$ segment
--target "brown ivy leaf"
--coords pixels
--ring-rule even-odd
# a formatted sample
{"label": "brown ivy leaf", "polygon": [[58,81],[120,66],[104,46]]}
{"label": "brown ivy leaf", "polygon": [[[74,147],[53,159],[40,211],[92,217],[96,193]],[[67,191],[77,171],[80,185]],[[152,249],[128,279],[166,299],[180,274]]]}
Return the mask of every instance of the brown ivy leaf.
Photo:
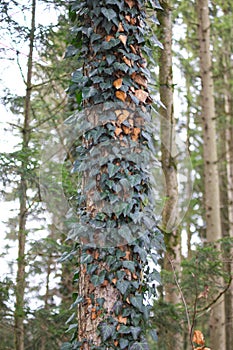
{"label": "brown ivy leaf", "polygon": [[121,22],[120,21],[118,28],[118,32],[124,32],[124,28]]}
{"label": "brown ivy leaf", "polygon": [[113,278],[112,281],[113,284],[116,284],[117,280],[116,278]]}
{"label": "brown ivy leaf", "polygon": [[115,346],[117,347],[119,343],[118,340],[115,340],[114,343]]}
{"label": "brown ivy leaf", "polygon": [[135,54],[137,54],[137,52],[134,46],[131,44],[130,47],[131,51]]}
{"label": "brown ivy leaf", "polygon": [[132,26],[133,25],[136,25],[137,21],[137,19],[135,18],[131,18],[130,22]]}
{"label": "brown ivy leaf", "polygon": [[134,127],[133,132],[131,137],[133,141],[137,141],[140,133],[141,131],[141,129],[139,128],[135,128]]}
{"label": "brown ivy leaf", "polygon": [[205,345],[205,342],[204,337],[201,331],[197,330],[195,330],[194,333],[192,341],[197,344],[200,345]]}
{"label": "brown ivy leaf", "polygon": [[134,5],[135,7],[135,1],[133,0],[125,0],[125,1],[128,5],[130,8],[131,9]]}
{"label": "brown ivy leaf", "polygon": [[144,103],[149,95],[146,91],[139,89],[140,90],[136,90],[135,93],[136,98],[141,102]]}
{"label": "brown ivy leaf", "polygon": [[105,279],[102,284],[102,286],[106,287],[109,283],[108,280]]}
{"label": "brown ivy leaf", "polygon": [[126,64],[130,67],[132,67],[131,62],[128,58],[125,57],[127,56],[123,56],[122,60],[123,60],[125,64]]}
{"label": "brown ivy leaf", "polygon": [[118,99],[124,102],[126,101],[127,96],[125,92],[121,91],[116,91],[116,93],[115,94]]}
{"label": "brown ivy leaf", "polygon": [[111,35],[107,35],[105,39],[108,43],[112,38],[113,40],[114,36]]}
{"label": "brown ivy leaf", "polygon": [[119,315],[118,318],[118,322],[126,325],[127,323],[127,318],[126,317],[122,317],[122,315]]}
{"label": "brown ivy leaf", "polygon": [[131,17],[128,15],[126,15],[125,18],[128,23],[130,23]]}
{"label": "brown ivy leaf", "polygon": [[122,125],[122,128],[125,134],[127,135],[131,133],[131,128],[130,128],[126,126]]}
{"label": "brown ivy leaf", "polygon": [[116,128],[114,132],[117,137],[122,133],[122,129],[120,128]]}
{"label": "brown ivy leaf", "polygon": [[118,116],[118,120],[120,124],[124,122],[128,117],[129,113],[122,113],[122,114]]}
{"label": "brown ivy leaf", "polygon": [[133,80],[138,84],[146,88],[147,86],[147,79],[139,74],[137,74],[134,72],[131,77],[132,77]]}
{"label": "brown ivy leaf", "polygon": [[113,86],[117,89],[120,89],[122,85],[123,81],[123,80],[124,79],[121,78],[117,79],[113,82]]}
{"label": "brown ivy leaf", "polygon": [[127,41],[127,36],[125,35],[121,35],[123,34],[119,35],[119,39],[125,46]]}

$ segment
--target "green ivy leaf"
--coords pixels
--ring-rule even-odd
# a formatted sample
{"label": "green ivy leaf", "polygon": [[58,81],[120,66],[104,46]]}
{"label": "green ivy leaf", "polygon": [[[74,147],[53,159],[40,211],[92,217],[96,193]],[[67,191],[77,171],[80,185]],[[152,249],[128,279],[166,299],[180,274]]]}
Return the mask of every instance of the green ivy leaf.
{"label": "green ivy leaf", "polygon": [[144,342],[136,342],[130,346],[129,350],[149,350],[149,348],[148,344],[146,340],[142,341]]}
{"label": "green ivy leaf", "polygon": [[117,289],[122,293],[120,294],[124,295],[126,292],[129,286],[129,282],[127,281],[123,281],[125,280],[120,281],[118,280],[116,284]]}
{"label": "green ivy leaf", "polygon": [[73,348],[72,344],[68,342],[66,342],[62,344],[61,349],[62,350],[72,350]]}
{"label": "green ivy leaf", "polygon": [[131,261],[123,261],[123,265],[122,263],[123,267],[124,267],[131,271],[133,274],[135,271],[135,262]]}
{"label": "green ivy leaf", "polygon": [[101,271],[100,275],[95,275],[91,276],[91,279],[90,279],[94,286],[96,287],[102,284],[104,281],[106,273],[106,271]]}
{"label": "green ivy leaf", "polygon": [[138,339],[138,337],[142,330],[141,327],[131,327],[130,329],[133,336],[133,339],[136,340]]}
{"label": "green ivy leaf", "polygon": [[131,333],[130,327],[123,325],[122,324],[118,332],[121,334],[127,334]]}
{"label": "green ivy leaf", "polygon": [[83,99],[87,99],[97,94],[98,92],[98,90],[96,88],[92,87],[84,87],[82,90],[82,95]]}
{"label": "green ivy leaf", "polygon": [[127,339],[121,338],[119,342],[120,348],[120,349],[124,349],[128,346],[129,342]]}
{"label": "green ivy leaf", "polygon": [[143,312],[144,310],[143,299],[143,295],[140,294],[130,298],[130,300],[133,306],[137,308],[140,312]]}
{"label": "green ivy leaf", "polygon": [[66,329],[66,333],[70,332],[70,331],[78,328],[78,324],[76,322],[75,324],[71,324],[67,330]]}
{"label": "green ivy leaf", "polygon": [[110,325],[106,323],[103,323],[99,326],[100,328],[102,340],[105,342],[108,339],[114,336],[115,334],[115,327],[112,325]]}
{"label": "green ivy leaf", "polygon": [[113,311],[114,311],[116,316],[118,316],[121,312],[123,304],[122,301],[118,300],[117,303],[116,301],[113,307]]}
{"label": "green ivy leaf", "polygon": [[115,11],[113,9],[101,8],[101,10],[102,14],[106,17],[104,18],[107,18],[109,22],[110,21],[114,18],[118,16],[117,15]]}

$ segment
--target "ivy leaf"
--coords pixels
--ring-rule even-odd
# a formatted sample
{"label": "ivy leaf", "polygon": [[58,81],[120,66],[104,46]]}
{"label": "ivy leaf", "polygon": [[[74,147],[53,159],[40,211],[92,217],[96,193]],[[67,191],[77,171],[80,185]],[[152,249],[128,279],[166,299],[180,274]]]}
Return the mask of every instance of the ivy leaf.
{"label": "ivy leaf", "polygon": [[143,312],[144,311],[143,300],[143,296],[141,295],[136,295],[135,297],[131,297],[130,300],[133,306],[137,308],[140,312]]}
{"label": "ivy leaf", "polygon": [[158,337],[157,333],[155,329],[151,329],[153,330],[149,330],[151,331],[149,332],[151,336],[154,341],[158,341]]}
{"label": "ivy leaf", "polygon": [[68,319],[66,322],[66,324],[68,324],[73,320],[76,315],[76,312],[74,312]]}
{"label": "ivy leaf", "polygon": [[117,289],[122,293],[120,294],[124,295],[126,292],[129,286],[129,282],[127,281],[123,281],[125,280],[120,281],[118,280],[116,284]]}
{"label": "ivy leaf", "polygon": [[92,255],[85,253],[83,253],[81,257],[80,262],[81,264],[90,263],[94,260],[93,259]]}
{"label": "ivy leaf", "polygon": [[66,342],[62,344],[61,349],[62,350],[72,350],[73,348],[72,344],[68,342]]}
{"label": "ivy leaf", "polygon": [[98,92],[98,90],[96,88],[92,87],[84,87],[82,90],[82,95],[83,99],[87,99],[97,94]]}
{"label": "ivy leaf", "polygon": [[129,334],[131,332],[130,327],[123,325],[122,324],[118,332],[121,334]]}
{"label": "ivy leaf", "polygon": [[129,350],[149,350],[149,348],[148,344],[146,340],[142,341],[144,342],[136,342],[130,346]]}
{"label": "ivy leaf", "polygon": [[133,273],[135,272],[135,262],[131,261],[123,261],[123,267],[127,268],[129,270]]}
{"label": "ivy leaf", "polygon": [[141,327],[131,327],[131,332],[133,336],[133,339],[136,340],[137,340],[138,337],[142,330]]}
{"label": "ivy leaf", "polygon": [[113,18],[117,17],[117,15],[115,11],[113,9],[101,8],[101,11],[104,16],[109,20],[107,21],[111,21]]}
{"label": "ivy leaf", "polygon": [[70,332],[72,330],[77,329],[78,325],[76,322],[75,324],[71,324],[67,330],[66,329],[66,333]]}
{"label": "ivy leaf", "polygon": [[124,349],[128,346],[129,342],[127,339],[121,338],[119,342],[120,348],[120,349]]}
{"label": "ivy leaf", "polygon": [[112,325],[110,325],[106,323],[102,323],[100,326],[101,334],[102,339],[104,342],[111,337],[113,337],[115,334],[115,327]]}
{"label": "ivy leaf", "polygon": [[99,275],[95,275],[91,276],[91,279],[90,279],[94,286],[96,287],[100,285],[104,282],[105,276],[105,271],[101,271],[104,272]]}
{"label": "ivy leaf", "polygon": [[120,313],[122,309],[123,304],[122,301],[118,300],[117,303],[116,301],[113,307],[113,311],[114,311],[116,316],[118,316]]}
{"label": "ivy leaf", "polygon": [[122,11],[122,10],[124,6],[124,2],[117,0],[106,0],[106,4],[117,5],[120,11]]}

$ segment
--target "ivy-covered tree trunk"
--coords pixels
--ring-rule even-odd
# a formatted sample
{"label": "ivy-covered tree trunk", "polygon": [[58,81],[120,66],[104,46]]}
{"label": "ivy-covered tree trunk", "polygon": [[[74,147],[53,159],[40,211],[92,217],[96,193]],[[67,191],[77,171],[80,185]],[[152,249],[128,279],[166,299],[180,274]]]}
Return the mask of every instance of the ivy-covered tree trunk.
{"label": "ivy-covered tree trunk", "polygon": [[[181,242],[179,228],[177,227],[178,223],[178,188],[176,156],[175,135],[175,123],[173,105],[173,86],[172,63],[172,4],[170,0],[164,0],[160,2],[164,10],[159,12],[158,18],[160,23],[160,34],[159,38],[164,47],[159,56],[159,88],[161,101],[165,107],[161,107],[159,111],[161,116],[161,158],[163,171],[165,179],[166,191],[166,200],[162,214],[162,228],[165,233],[165,237],[166,251],[164,257],[164,267],[165,271],[169,272],[170,282],[166,281],[164,287],[164,300],[168,303],[175,305],[179,304],[181,300],[174,280],[173,269],[176,271],[177,276],[179,276],[181,266]],[[177,350],[182,348],[182,336],[177,330],[177,334],[167,333],[167,335],[165,330],[165,334],[162,333],[163,342],[166,341],[166,349]]]}
{"label": "ivy-covered tree trunk", "polygon": [[83,172],[82,190],[77,199],[78,222],[74,223],[69,236],[79,242],[79,269],[78,296],[75,304],[78,305],[77,346],[84,350],[117,348],[126,349],[148,349],[145,337],[145,325],[148,321],[150,307],[144,304],[145,292],[149,298],[154,291],[153,287],[149,287],[148,282],[158,278],[156,271],[149,272],[148,255],[157,264],[157,254],[151,252],[151,248],[160,246],[161,236],[157,228],[152,203],[151,181],[149,171],[153,163],[152,149],[154,153],[151,120],[151,99],[148,89],[149,73],[143,51],[150,53],[150,49],[145,42],[149,27],[146,21],[145,9],[146,5],[153,9],[161,7],[157,1],[128,0],[80,1],[71,1],[70,18],[74,23],[73,32],[75,36],[72,42],[73,46],[68,48],[67,56],[77,54],[83,61],[83,68],[74,72],[70,89],[70,99],[77,107],[77,111],[68,121],[80,136],[81,145],[76,150],[76,158],[73,171]]}
{"label": "ivy-covered tree trunk", "polygon": [[[207,240],[210,242],[215,242],[222,238],[220,212],[220,202],[219,183],[216,138],[216,131],[214,91],[213,83],[211,58],[210,49],[210,35],[209,4],[208,0],[198,0],[196,3],[198,18],[198,32],[200,52],[200,67],[202,86],[202,112],[203,134],[204,165],[205,187],[205,201],[206,223],[206,230]],[[226,349],[225,324],[224,295],[213,305],[210,316],[210,348],[215,349]],[[220,277],[218,281],[219,285],[224,284]],[[219,248],[216,242],[216,246]]]}
{"label": "ivy-covered tree trunk", "polygon": [[18,255],[17,262],[18,266],[17,273],[15,291],[16,298],[14,320],[15,318],[15,350],[24,350],[24,327],[25,313],[24,306],[25,284],[25,268],[26,264],[25,255],[26,233],[26,226],[28,209],[27,206],[27,168],[29,160],[29,144],[31,132],[30,129],[30,112],[31,94],[33,55],[34,42],[35,22],[36,0],[32,0],[31,9],[32,18],[31,19],[31,24],[29,48],[29,52],[27,70],[26,91],[24,111],[24,123],[22,133],[22,153],[21,170],[19,190],[19,200],[20,204],[19,215],[18,244]]}

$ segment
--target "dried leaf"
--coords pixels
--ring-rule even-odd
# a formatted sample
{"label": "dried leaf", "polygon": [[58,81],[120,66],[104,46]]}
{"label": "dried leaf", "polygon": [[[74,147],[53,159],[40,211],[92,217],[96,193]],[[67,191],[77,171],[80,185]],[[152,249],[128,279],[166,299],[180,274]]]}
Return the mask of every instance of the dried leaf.
{"label": "dried leaf", "polygon": [[115,340],[114,343],[115,346],[117,347],[119,343],[118,340]]}
{"label": "dried leaf", "polygon": [[125,0],[125,1],[128,5],[130,8],[131,9],[134,5],[135,7],[135,1],[133,0]]}
{"label": "dried leaf", "polygon": [[109,283],[108,280],[105,279],[103,283],[102,282],[102,286],[106,287]]}
{"label": "dried leaf", "polygon": [[205,345],[205,342],[204,337],[201,331],[197,330],[194,331],[193,339],[192,341],[197,344],[200,345]]}
{"label": "dried leaf", "polygon": [[116,278],[113,278],[112,281],[113,284],[116,284],[117,280]]}
{"label": "dried leaf", "polygon": [[117,89],[120,89],[122,85],[123,81],[123,80],[124,79],[121,78],[117,79],[113,82],[113,86]]}
{"label": "dried leaf", "polygon": [[127,36],[121,34],[119,37],[119,39],[125,46],[127,41]]}
{"label": "dried leaf", "polygon": [[117,137],[122,133],[122,129],[120,128],[116,128],[114,132]]}
{"label": "dried leaf", "polygon": [[122,60],[123,60],[125,64],[126,64],[130,67],[132,67],[131,62],[129,59],[124,56],[123,56]]}
{"label": "dried leaf", "polygon": [[119,315],[118,318],[118,322],[126,325],[127,323],[127,318],[126,317],[122,317],[122,315]]}
{"label": "dried leaf", "polygon": [[120,21],[118,28],[118,32],[124,32],[124,28],[121,22]]}
{"label": "dried leaf", "polygon": [[136,25],[137,21],[137,19],[135,18],[131,18],[130,22],[132,26],[133,25]]}
{"label": "dried leaf", "polygon": [[125,134],[127,135],[131,133],[131,128],[130,128],[126,126],[122,125],[122,128]]}
{"label": "dried leaf", "polygon": [[125,257],[123,257],[127,260],[130,260],[130,256],[131,252],[129,251],[124,252],[126,253]]}
{"label": "dried leaf", "polygon": [[133,73],[132,75],[132,79],[138,84],[146,88],[147,86],[147,79],[139,74]]}
{"label": "dried leaf", "polygon": [[135,54],[137,54],[137,52],[134,46],[131,44],[130,47],[131,51]]}
{"label": "dried leaf", "polygon": [[133,141],[137,141],[140,133],[141,131],[141,129],[139,128],[135,128],[134,127],[133,132],[131,137]]}
{"label": "dried leaf", "polygon": [[136,98],[141,102],[144,103],[149,95],[146,91],[139,89],[140,90],[136,90],[135,93]]}
{"label": "dried leaf", "polygon": [[128,23],[130,23],[131,17],[128,15],[126,15],[125,18]]}
{"label": "dried leaf", "polygon": [[115,94],[118,99],[124,102],[126,101],[127,96],[125,92],[121,91],[116,91],[116,93]]}
{"label": "dried leaf", "polygon": [[105,39],[108,43],[112,38],[113,40],[114,36],[111,35],[107,35]]}

